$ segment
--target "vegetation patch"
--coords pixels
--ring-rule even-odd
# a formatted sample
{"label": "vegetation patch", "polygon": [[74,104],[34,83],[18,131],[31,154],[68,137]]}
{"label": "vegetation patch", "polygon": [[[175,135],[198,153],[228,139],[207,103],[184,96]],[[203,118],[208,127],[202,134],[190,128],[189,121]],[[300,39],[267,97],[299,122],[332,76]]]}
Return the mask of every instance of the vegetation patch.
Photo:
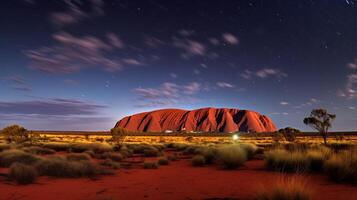
{"label": "vegetation patch", "polygon": [[38,175],[38,174],[35,168],[31,166],[20,163],[14,163],[10,166],[9,173],[9,178],[14,180],[19,184],[28,184],[33,183],[36,179]]}

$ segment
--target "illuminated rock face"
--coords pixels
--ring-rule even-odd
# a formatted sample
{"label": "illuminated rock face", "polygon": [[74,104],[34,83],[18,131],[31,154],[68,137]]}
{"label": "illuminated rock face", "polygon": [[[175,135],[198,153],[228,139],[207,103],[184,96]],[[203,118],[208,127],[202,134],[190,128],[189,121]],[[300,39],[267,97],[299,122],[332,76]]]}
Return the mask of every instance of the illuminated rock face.
{"label": "illuminated rock face", "polygon": [[203,108],[201,109],[193,110],[165,109],[141,113],[125,117],[118,122],[115,127],[122,127],[132,131],[149,132],[217,132],[228,133],[240,131],[243,132],[271,132],[276,131],[276,127],[270,118],[253,111],[245,110],[222,108]]}

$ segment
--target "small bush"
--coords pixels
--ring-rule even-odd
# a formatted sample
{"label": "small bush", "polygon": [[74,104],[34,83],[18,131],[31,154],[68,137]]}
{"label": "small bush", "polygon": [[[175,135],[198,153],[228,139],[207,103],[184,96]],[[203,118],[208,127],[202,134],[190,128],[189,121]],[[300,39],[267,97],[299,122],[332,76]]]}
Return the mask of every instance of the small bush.
{"label": "small bush", "polygon": [[215,151],[217,150],[211,147],[199,147],[201,148],[197,148],[195,153],[201,155],[205,158],[205,163],[207,164],[211,164],[214,160],[216,156],[217,151]]}
{"label": "small bush", "polygon": [[40,158],[29,153],[24,152],[19,150],[7,150],[0,153],[0,166],[3,167],[8,167],[12,164],[16,162],[29,165],[33,164],[39,160],[40,160]]}
{"label": "small bush", "polygon": [[191,162],[192,166],[201,167],[199,166],[204,166],[205,164],[205,160],[204,156],[200,155],[196,155],[192,158]]}
{"label": "small bush", "polygon": [[70,178],[83,177],[91,177],[97,174],[98,174],[96,166],[91,162],[87,161],[69,161],[61,157],[49,157],[51,158],[47,158],[40,161],[36,164],[36,168],[41,175],[44,175],[58,177],[66,177]]}
{"label": "small bush", "polygon": [[153,147],[149,148],[148,148],[144,150],[143,155],[146,157],[156,157],[160,155],[160,151]]}
{"label": "small bush", "polygon": [[91,158],[95,158],[96,156],[96,155],[92,150],[88,150],[84,152],[82,152],[90,156]]}
{"label": "small bush", "polygon": [[187,144],[178,143],[174,143],[173,145],[172,143],[172,147],[177,151],[181,151],[185,150],[188,146]]}
{"label": "small bush", "polygon": [[170,161],[176,161],[180,160],[178,156],[175,154],[167,156],[167,159]]}
{"label": "small bush", "polygon": [[71,153],[66,155],[66,159],[69,161],[89,161],[91,159],[89,155],[85,153]]}
{"label": "small bush", "polygon": [[102,155],[102,159],[109,159],[117,162],[122,161],[123,157],[120,153],[107,152],[103,154]]}
{"label": "small bush", "polygon": [[90,150],[97,154],[101,154],[107,152],[109,152],[113,150],[111,146],[109,145],[98,143],[78,143],[71,145],[69,150],[72,152],[77,153],[82,153],[86,151]]}
{"label": "small bush", "polygon": [[38,174],[35,168],[31,166],[22,164],[20,163],[14,163],[10,166],[9,173],[9,177],[14,180],[19,184],[29,184],[34,182],[38,175]]}
{"label": "small bush", "polygon": [[333,155],[330,159],[325,162],[324,166],[325,172],[329,175],[331,179],[337,182],[343,182],[341,181],[357,183],[357,151],[355,150],[349,150],[351,151],[346,151]]}
{"label": "small bush", "polygon": [[182,153],[186,155],[188,155],[196,153],[196,152],[199,147],[197,146],[192,145],[188,146],[184,149]]}
{"label": "small bush", "polygon": [[257,192],[255,200],[310,200],[311,198],[311,191],[308,186],[306,182],[303,179],[295,177],[291,177],[293,178],[286,178],[281,181],[280,181],[272,187],[270,187],[264,188]]}
{"label": "small bush", "polygon": [[265,155],[265,159],[267,167],[272,170],[281,171],[291,172],[304,171],[309,169],[309,160],[305,154],[299,151],[295,152],[291,152],[286,150],[278,149],[267,152]]}
{"label": "small bush", "polygon": [[242,147],[246,153],[247,157],[247,159],[252,159],[256,153],[258,149],[258,147],[256,145],[248,143],[243,143],[239,145],[241,146],[239,147]]}
{"label": "small bush", "polygon": [[159,159],[158,162],[159,165],[168,165],[169,164],[169,160],[167,158],[163,157]]}
{"label": "small bush", "polygon": [[309,169],[313,171],[320,171],[322,169],[324,162],[326,159],[326,158],[322,152],[314,150],[311,150],[306,153],[307,158],[309,161]]}
{"label": "small bush", "polygon": [[158,168],[158,164],[154,162],[144,162],[143,165],[144,169],[157,169]]}
{"label": "small bush", "polygon": [[45,143],[43,146],[43,147],[55,150],[56,151],[68,151],[70,149],[70,145],[69,144],[61,143]]}
{"label": "small bush", "polygon": [[8,142],[12,143],[10,142],[20,143],[25,142],[28,140],[29,136],[28,132],[25,128],[18,125],[14,125],[6,127],[1,131],[2,136],[3,134],[5,138]]}
{"label": "small bush", "polygon": [[50,154],[54,154],[56,151],[52,149],[39,147],[37,146],[31,146],[33,147],[29,147],[22,149],[26,152],[33,154],[38,154],[43,155]]}
{"label": "small bush", "polygon": [[221,163],[224,169],[235,169],[244,164],[244,163],[247,159],[247,156],[245,150],[241,147],[237,145],[226,145],[228,146],[224,146],[218,149],[217,156],[217,158]]}
{"label": "small bush", "polygon": [[112,168],[113,169],[119,169],[120,167],[120,163],[112,160],[111,159],[107,159],[102,162],[100,162],[100,165]]}
{"label": "small bush", "polygon": [[6,150],[10,149],[11,147],[11,145],[7,144],[0,144],[0,152]]}

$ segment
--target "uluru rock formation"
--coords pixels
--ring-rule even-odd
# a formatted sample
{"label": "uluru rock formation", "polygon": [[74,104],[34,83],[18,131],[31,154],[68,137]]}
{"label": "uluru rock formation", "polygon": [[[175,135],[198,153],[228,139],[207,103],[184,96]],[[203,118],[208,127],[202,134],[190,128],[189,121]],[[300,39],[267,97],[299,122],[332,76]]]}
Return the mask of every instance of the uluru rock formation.
{"label": "uluru rock formation", "polygon": [[115,127],[121,127],[132,131],[149,132],[221,132],[228,133],[240,131],[243,132],[271,132],[276,131],[276,127],[270,118],[253,111],[245,110],[222,108],[204,108],[200,109],[194,110],[169,109],[165,109],[141,113],[125,117],[118,122]]}

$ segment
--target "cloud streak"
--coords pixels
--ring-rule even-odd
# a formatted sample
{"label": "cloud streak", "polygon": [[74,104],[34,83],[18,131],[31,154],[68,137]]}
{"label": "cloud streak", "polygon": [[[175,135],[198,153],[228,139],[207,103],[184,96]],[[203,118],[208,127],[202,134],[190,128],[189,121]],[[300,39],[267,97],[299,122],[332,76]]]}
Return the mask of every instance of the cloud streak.
{"label": "cloud streak", "polygon": [[141,107],[152,107],[161,106],[172,105],[184,100],[188,100],[192,101],[193,100],[190,96],[198,93],[201,89],[201,84],[196,82],[192,82],[185,85],[181,85],[174,83],[169,82],[165,82],[156,88],[136,88],[132,91],[139,96],[137,98],[139,104],[136,106]]}
{"label": "cloud streak", "polygon": [[272,77],[278,78],[279,79],[287,77],[287,74],[284,72],[278,69],[274,68],[263,68],[256,71],[246,70],[241,74],[241,76],[242,78],[247,79],[257,78],[264,79]]}

